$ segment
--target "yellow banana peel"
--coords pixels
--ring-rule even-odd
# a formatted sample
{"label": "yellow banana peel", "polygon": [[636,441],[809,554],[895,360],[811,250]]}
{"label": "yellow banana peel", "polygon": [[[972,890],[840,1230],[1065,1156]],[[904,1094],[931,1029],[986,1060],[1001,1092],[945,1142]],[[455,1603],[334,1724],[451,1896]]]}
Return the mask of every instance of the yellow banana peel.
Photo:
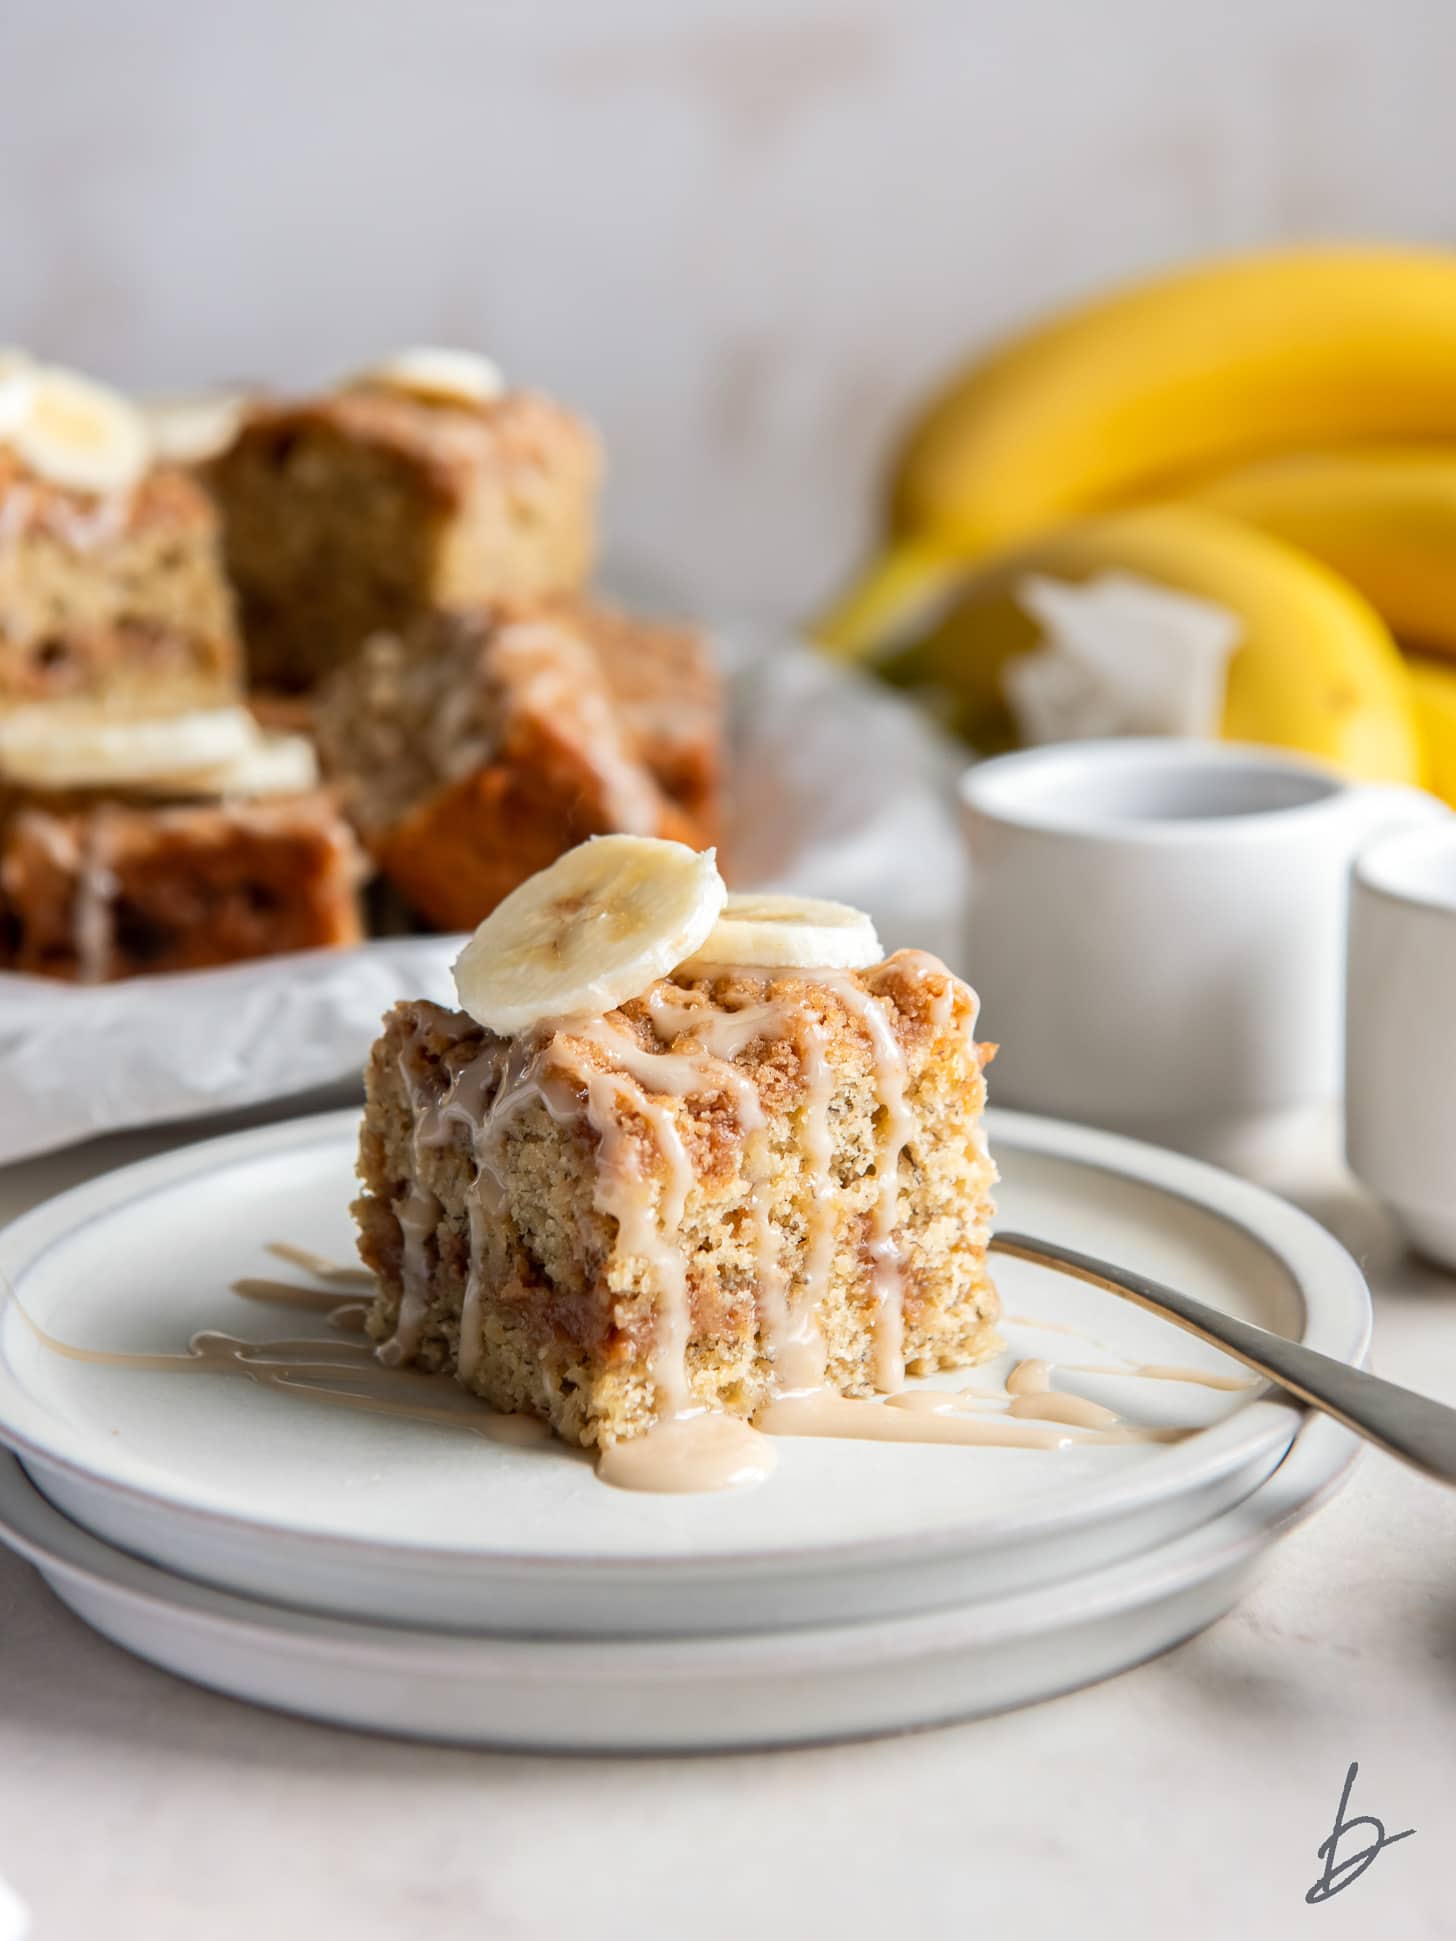
{"label": "yellow banana peel", "polygon": [[1400,639],[1422,649],[1456,655],[1456,446],[1412,446],[1294,454],[1240,468],[1210,480],[1192,494],[1197,502],[1241,519],[1312,554],[1339,573],[1368,598]]}
{"label": "yellow banana peel", "polygon": [[1456,808],[1456,666],[1443,662],[1413,659],[1407,664],[1422,747],[1424,785],[1451,806]]}
{"label": "yellow banana peel", "polygon": [[[1222,731],[1227,738],[1286,746],[1328,760],[1353,777],[1413,782],[1421,775],[1421,759],[1410,683],[1389,631],[1369,603],[1328,569],[1290,546],[1204,508],[1170,502],[1077,523],[947,574],[942,561],[922,550],[930,587],[917,616],[908,565],[899,561],[900,608],[884,603],[887,632],[877,651],[862,629],[854,644],[887,680],[921,693],[943,720],[984,751],[1014,744],[1015,730],[1002,689],[1002,672],[1011,657],[1038,645],[1038,628],[1017,600],[1019,584],[1032,573],[1078,582],[1108,571],[1123,571],[1222,605],[1239,617],[1243,635],[1230,663]],[[853,611],[853,593],[838,611]]]}
{"label": "yellow banana peel", "polygon": [[807,632],[832,658],[852,663],[881,657],[897,637],[924,632],[943,597],[954,589],[964,571],[963,560],[937,543],[913,538],[889,545],[825,612],[812,623]]}
{"label": "yellow banana peel", "polygon": [[1183,479],[1269,453],[1349,441],[1456,438],[1456,254],[1426,248],[1304,247],[1216,261],[1144,281],[1074,307],[974,361],[935,396],[914,425],[893,468],[890,499],[894,531],[939,534],[966,553],[983,553],[1087,513],[1175,492]]}

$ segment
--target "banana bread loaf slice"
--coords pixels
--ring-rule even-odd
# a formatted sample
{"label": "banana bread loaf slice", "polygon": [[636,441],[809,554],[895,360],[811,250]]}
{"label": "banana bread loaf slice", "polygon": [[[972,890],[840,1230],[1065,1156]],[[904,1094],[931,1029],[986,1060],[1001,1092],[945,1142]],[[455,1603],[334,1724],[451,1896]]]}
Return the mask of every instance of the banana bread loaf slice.
{"label": "banana bread loaf slice", "polygon": [[712,838],[661,789],[634,746],[596,654],[573,617],[553,608],[499,607],[427,615],[403,635],[379,635],[320,692],[315,724],[324,763],[371,855],[402,896],[432,924],[445,930],[472,928],[521,882],[587,837],[616,831],[669,836],[701,848]]}
{"label": "banana bread loaf slice", "polygon": [[316,754],[307,736],[267,732],[243,705],[144,717],[84,704],[46,703],[0,716],[0,889],[7,959],[17,970],[94,983],[144,972],[195,969],[278,952],[356,942],[362,932],[358,893],[365,867],[354,836],[331,794],[320,788]]}
{"label": "banana bread loaf slice", "polygon": [[597,656],[629,742],[668,797],[684,810],[706,841],[714,839],[719,829],[722,762],[723,691],[705,636],[696,626],[642,619],[594,601],[577,600],[567,611]]}
{"label": "banana bread loaf slice", "polygon": [[92,699],[129,712],[152,713],[213,704],[234,698],[241,668],[230,597],[222,568],[217,517],[209,496],[180,469],[155,465],[127,490],[99,494],[80,492],[38,475],[0,441],[0,707],[55,699]]}
{"label": "banana bread loaf slice", "polygon": [[74,797],[41,807],[34,801],[10,814],[0,836],[0,908],[4,912],[9,968],[88,984],[150,973],[201,969],[284,952],[357,943],[361,935],[358,894],[363,864],[349,828],[326,793],[318,792],[258,801],[151,801]]}
{"label": "banana bread loaf slice", "polygon": [[508,1038],[426,1002],[401,1003],[388,1016],[369,1063],[359,1160],[360,1253],[380,1283],[369,1326],[386,1360],[450,1372],[497,1409],[543,1416],[565,1439],[602,1446],[639,1435],[663,1418],[706,1408],[749,1419],[778,1391],[823,1383],[851,1396],[898,1388],[905,1375],[977,1362],[995,1351],[998,1301],[986,1268],[994,1171],[981,1131],[986,1050],[974,1041],[975,997],[932,957],[903,951],[864,971],[680,970],[604,1016],[541,1024]]}
{"label": "banana bread loaf slice", "polygon": [[373,632],[402,629],[427,609],[560,594],[580,586],[592,563],[601,457],[597,436],[579,418],[547,398],[520,392],[476,399],[422,396],[382,383],[354,383],[315,399],[261,404],[249,411],[233,444],[207,467],[207,479],[223,512],[227,568],[237,591],[253,684],[303,690],[351,657]]}

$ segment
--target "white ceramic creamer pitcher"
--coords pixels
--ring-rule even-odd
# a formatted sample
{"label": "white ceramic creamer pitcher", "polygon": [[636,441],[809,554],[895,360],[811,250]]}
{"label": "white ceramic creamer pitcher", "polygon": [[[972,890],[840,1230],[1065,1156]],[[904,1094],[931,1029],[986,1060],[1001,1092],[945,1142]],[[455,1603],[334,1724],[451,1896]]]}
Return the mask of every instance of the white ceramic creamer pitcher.
{"label": "white ceramic creamer pitcher", "polygon": [[1056,745],[991,760],[969,771],[961,784],[972,862],[968,975],[982,996],[982,1034],[1000,1043],[993,1088],[1001,1103],[1149,1133],[1181,1125],[1231,1121],[1335,1098],[1341,1087],[1346,918],[1351,857],[1366,838],[1382,829],[1448,813],[1433,797],[1410,787],[1349,784],[1313,761],[1261,747],[1174,739],[1124,739]]}

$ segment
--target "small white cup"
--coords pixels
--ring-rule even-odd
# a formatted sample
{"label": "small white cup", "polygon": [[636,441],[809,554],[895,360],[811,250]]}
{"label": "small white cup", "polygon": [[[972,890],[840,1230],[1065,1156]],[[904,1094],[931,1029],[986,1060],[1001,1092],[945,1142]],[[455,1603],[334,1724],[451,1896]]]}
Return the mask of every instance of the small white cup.
{"label": "small white cup", "polygon": [[1001,1045],[994,1076],[998,1102],[1182,1141],[1195,1130],[1336,1099],[1341,1085],[1341,1026],[1349,868],[1356,849],[1378,829],[1447,813],[1419,789],[1351,785],[1313,761],[1267,748],[1165,739],[1128,739],[1049,746],[993,760],[969,770],[961,785],[972,860],[968,974],[983,1000],[983,1034]]}
{"label": "small white cup", "polygon": [[1352,886],[1347,1023],[1346,1153],[1352,1170],[1388,1205],[1413,1247],[1450,1267],[1456,1267],[1456,817],[1442,825],[1406,831],[1375,840],[1357,857]]}

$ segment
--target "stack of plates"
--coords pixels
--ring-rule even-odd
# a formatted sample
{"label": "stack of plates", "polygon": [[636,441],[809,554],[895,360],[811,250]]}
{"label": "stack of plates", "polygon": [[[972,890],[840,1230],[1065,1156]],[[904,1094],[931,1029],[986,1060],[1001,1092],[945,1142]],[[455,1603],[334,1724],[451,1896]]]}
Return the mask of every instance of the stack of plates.
{"label": "stack of plates", "polygon": [[[154,1663],[237,1696],[347,1725],[474,1743],[579,1750],[694,1749],[817,1740],[919,1725],[1024,1703],[1107,1676],[1183,1639],[1227,1609],[1269,1545],[1339,1483],[1351,1456],[1347,1435],[1252,1386],[1231,1391],[1128,1372],[1151,1365],[1238,1373],[1219,1355],[1115,1297],[1017,1261],[998,1263],[1010,1360],[1036,1355],[1059,1365],[1059,1385],[1114,1404],[1129,1419],[1197,1429],[1185,1439],[1048,1451],[788,1440],[766,1485],[725,1495],[660,1497],[607,1489],[581,1455],[554,1444],[506,1447],[444,1423],[365,1414],[220,1375],[156,1371],[63,1355],[38,1332],[93,1350],[167,1353],[208,1327],[260,1339],[324,1334],[321,1319],[243,1301],[228,1290],[237,1277],[288,1274],[265,1250],[277,1238],[348,1259],[355,1115],[342,1112],[195,1146],[98,1179],[39,1208],[0,1236],[0,1264],[16,1293],[0,1321],[0,1435],[19,1459],[0,1459],[0,1537],[36,1564],[59,1596],[99,1631]],[[1003,1113],[991,1116],[1006,1224],[1113,1258],[1351,1362],[1366,1350],[1370,1302],[1359,1269],[1323,1228],[1256,1188],[1184,1158],[1090,1131]],[[945,1383],[995,1388],[1007,1362]]]}

